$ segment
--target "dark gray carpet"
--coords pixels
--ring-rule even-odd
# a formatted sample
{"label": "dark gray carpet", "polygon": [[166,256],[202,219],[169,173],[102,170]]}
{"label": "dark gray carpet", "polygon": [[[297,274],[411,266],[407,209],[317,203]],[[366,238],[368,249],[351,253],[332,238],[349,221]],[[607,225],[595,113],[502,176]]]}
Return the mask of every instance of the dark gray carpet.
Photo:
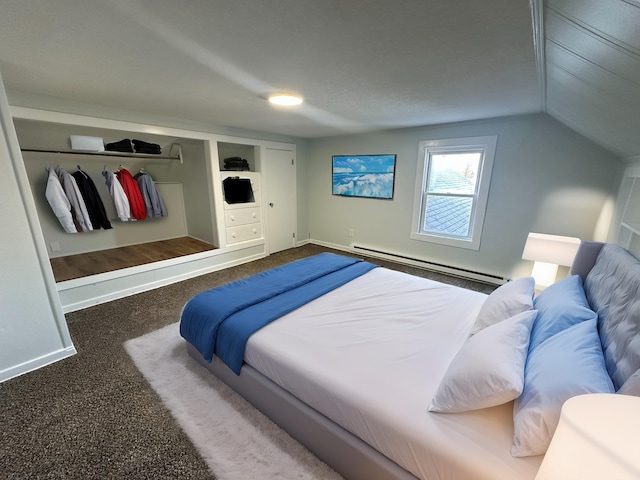
{"label": "dark gray carpet", "polygon": [[[72,339],[79,354],[36,371],[0,384],[0,479],[211,479],[215,478],[151,387],[147,383],[123,348],[124,342],[177,321],[183,304],[196,293],[296,259],[329,250],[318,246],[309,245],[269,256],[263,259],[66,315]],[[496,287],[379,260],[367,259],[373,263],[412,274],[489,293]]]}

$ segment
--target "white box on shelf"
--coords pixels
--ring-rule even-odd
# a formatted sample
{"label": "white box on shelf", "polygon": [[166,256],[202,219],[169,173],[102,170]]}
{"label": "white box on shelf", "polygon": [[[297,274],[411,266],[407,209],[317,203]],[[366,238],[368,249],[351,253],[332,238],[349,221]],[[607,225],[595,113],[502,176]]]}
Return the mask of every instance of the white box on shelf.
{"label": "white box on shelf", "polygon": [[76,150],[91,151],[100,152],[105,150],[103,138],[97,137],[88,136],[70,135],[70,139],[71,149]]}

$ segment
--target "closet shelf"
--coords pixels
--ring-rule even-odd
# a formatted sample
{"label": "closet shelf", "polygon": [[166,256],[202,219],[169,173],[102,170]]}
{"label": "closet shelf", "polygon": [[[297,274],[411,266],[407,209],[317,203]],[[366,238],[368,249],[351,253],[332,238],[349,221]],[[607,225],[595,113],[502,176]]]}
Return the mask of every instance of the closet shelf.
{"label": "closet shelf", "polygon": [[183,162],[182,151],[179,144],[172,144],[169,156],[150,154],[124,152],[106,151],[102,151],[98,152],[94,151],[70,150],[58,149],[28,148],[21,148],[21,151],[25,152],[46,153],[52,153],[68,155],[90,155],[97,156],[120,157],[139,159],[172,160],[180,161],[181,165]]}

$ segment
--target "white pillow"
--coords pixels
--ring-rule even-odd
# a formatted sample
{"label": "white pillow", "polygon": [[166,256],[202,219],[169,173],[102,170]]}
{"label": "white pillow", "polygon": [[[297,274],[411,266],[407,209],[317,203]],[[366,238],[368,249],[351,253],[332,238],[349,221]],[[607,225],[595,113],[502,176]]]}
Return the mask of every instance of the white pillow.
{"label": "white pillow", "polygon": [[529,310],[533,309],[533,299],[535,288],[535,280],[531,277],[524,277],[509,282],[499,287],[490,294],[482,305],[470,334],[474,335],[484,328]]}
{"label": "white pillow", "polygon": [[511,318],[486,328],[467,340],[450,365],[427,410],[434,412],[454,413],[490,407],[506,403],[516,398],[521,394],[524,384],[524,369],[529,343],[530,333],[537,311],[530,310],[518,314]]}

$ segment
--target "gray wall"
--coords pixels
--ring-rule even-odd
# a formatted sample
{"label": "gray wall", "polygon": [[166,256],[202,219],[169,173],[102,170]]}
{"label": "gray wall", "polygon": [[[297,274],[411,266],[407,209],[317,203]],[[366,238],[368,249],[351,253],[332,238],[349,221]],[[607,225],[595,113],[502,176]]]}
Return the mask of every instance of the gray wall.
{"label": "gray wall", "polygon": [[[310,237],[314,240],[345,247],[352,243],[444,264],[507,277],[515,277],[530,274],[531,264],[520,259],[528,231],[594,239],[603,205],[615,196],[620,161],[615,155],[600,147],[546,115],[541,114],[457,124],[393,130],[368,134],[317,139],[309,142],[308,176],[309,218]],[[476,251],[416,241],[409,238],[412,216],[418,148],[418,143],[423,140],[478,136],[498,134],[498,141],[480,250]],[[397,157],[394,200],[334,197],[331,193],[331,155],[395,153]],[[356,231],[353,238],[348,237],[348,229]]]}

